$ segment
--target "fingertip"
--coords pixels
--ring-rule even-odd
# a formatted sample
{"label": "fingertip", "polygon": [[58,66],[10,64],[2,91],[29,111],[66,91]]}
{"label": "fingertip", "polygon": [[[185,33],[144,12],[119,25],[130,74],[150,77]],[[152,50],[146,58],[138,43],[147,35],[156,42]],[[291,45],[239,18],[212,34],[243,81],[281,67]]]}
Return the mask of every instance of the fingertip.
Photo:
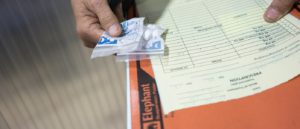
{"label": "fingertip", "polygon": [[121,27],[119,23],[115,23],[109,27],[108,32],[110,36],[115,37],[120,36],[120,35],[122,31]]}
{"label": "fingertip", "polygon": [[116,16],[112,11],[108,5],[103,5],[105,6],[101,6],[97,11],[97,13],[96,13],[99,19],[99,20],[101,27],[102,28],[107,32],[108,32],[109,35],[113,37],[116,37],[120,35],[122,30],[119,22]]}
{"label": "fingertip", "polygon": [[279,14],[281,13],[277,10],[273,8],[269,8],[264,15],[264,18],[266,22],[272,23],[277,21],[281,18],[282,14]]}

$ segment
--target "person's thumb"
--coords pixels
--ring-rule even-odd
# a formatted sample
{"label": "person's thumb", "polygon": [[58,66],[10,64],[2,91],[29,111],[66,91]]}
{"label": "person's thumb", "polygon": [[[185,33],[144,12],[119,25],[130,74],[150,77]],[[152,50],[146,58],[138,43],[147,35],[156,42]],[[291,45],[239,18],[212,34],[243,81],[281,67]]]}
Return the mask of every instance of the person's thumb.
{"label": "person's thumb", "polygon": [[268,8],[264,15],[264,17],[265,21],[270,22],[275,22],[277,21],[289,12],[295,2],[295,0],[273,0],[271,4]]}
{"label": "person's thumb", "polygon": [[99,4],[98,8],[96,8],[96,12],[95,12],[99,19],[100,24],[103,29],[105,29],[105,31],[109,33],[110,36],[114,36],[115,37],[120,35],[122,30],[119,22],[117,18],[112,11],[109,6],[107,2],[107,0],[101,0],[103,1],[101,3],[97,3]]}

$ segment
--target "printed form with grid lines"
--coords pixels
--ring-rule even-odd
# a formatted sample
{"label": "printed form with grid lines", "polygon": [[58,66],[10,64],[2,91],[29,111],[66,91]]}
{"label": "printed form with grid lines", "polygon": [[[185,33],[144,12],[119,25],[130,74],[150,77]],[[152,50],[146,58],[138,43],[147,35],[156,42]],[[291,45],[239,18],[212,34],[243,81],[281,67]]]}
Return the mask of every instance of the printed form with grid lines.
{"label": "printed form with grid lines", "polygon": [[162,103],[162,107],[165,114],[177,110],[197,106],[240,98],[259,93],[285,82],[299,75],[300,71],[300,21],[289,14],[278,22],[274,23],[268,23],[264,21],[263,15],[270,2],[263,0],[137,0],[137,7],[140,16],[146,17],[146,22],[158,24],[167,29],[165,36],[165,55],[159,58],[155,58],[151,59],[153,69]]}

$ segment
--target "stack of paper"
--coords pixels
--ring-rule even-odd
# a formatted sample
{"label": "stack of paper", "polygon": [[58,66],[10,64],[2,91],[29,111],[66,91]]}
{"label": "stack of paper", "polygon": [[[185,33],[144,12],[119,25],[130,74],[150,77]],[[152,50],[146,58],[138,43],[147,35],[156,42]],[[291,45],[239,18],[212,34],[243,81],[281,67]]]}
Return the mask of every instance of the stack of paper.
{"label": "stack of paper", "polygon": [[269,89],[293,78],[300,73],[300,21],[289,14],[276,23],[268,23],[264,21],[263,15],[269,3],[263,0],[138,0],[137,5],[140,16],[145,16],[148,22],[164,26],[167,30],[165,43],[168,50],[164,56],[157,59],[152,59],[151,62],[161,99],[163,110],[165,114],[180,109],[235,99],[255,94]]}

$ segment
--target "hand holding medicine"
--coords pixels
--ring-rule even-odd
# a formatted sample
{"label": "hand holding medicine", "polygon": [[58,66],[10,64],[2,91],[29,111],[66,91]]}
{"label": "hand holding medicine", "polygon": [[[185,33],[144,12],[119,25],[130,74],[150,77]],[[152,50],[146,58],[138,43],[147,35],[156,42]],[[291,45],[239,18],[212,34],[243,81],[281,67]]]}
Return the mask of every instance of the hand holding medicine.
{"label": "hand holding medicine", "polygon": [[120,35],[121,33],[121,28],[119,22],[119,20],[123,19],[122,9],[121,7],[121,3],[120,3],[112,10],[109,6],[109,4],[107,0],[71,0],[72,6],[76,21],[78,34],[84,42],[85,46],[90,48],[94,48],[99,38],[105,31],[109,33],[110,36],[114,36],[115,37]]}

